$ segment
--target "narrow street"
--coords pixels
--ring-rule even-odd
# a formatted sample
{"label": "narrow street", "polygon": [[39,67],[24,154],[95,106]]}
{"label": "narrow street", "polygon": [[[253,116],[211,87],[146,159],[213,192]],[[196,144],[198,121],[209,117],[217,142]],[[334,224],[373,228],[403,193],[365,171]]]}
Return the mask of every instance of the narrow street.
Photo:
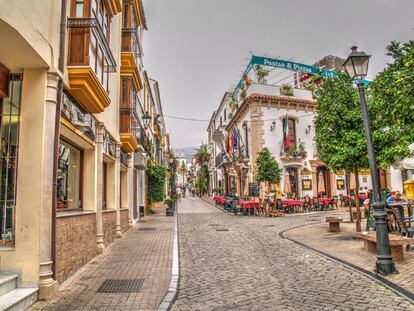
{"label": "narrow street", "polygon": [[281,237],[279,234],[287,229],[321,221],[324,215],[311,214],[276,218],[246,218],[234,217],[224,213],[198,198],[185,198],[179,205],[179,236],[181,273],[179,291],[173,310],[414,310],[412,305],[383,286],[357,273],[324,258],[307,249]]}

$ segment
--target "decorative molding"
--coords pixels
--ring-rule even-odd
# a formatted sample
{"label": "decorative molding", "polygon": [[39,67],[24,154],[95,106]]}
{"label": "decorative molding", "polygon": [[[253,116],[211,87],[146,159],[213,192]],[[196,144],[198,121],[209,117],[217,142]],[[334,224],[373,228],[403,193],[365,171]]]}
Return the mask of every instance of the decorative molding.
{"label": "decorative molding", "polygon": [[69,81],[71,92],[77,101],[90,113],[98,113],[102,112],[110,105],[111,101],[109,96],[94,72],[90,67],[69,67],[68,70],[69,77]]}
{"label": "decorative molding", "polygon": [[[317,101],[313,100],[300,98],[287,96],[282,96],[268,95],[258,94],[254,93],[249,95],[242,103],[229,123],[226,127],[226,130],[228,130],[234,126],[234,124],[240,122],[244,117],[249,108],[252,104],[256,104],[260,107],[264,106],[270,108],[284,109],[308,111],[315,112],[316,108]],[[255,113],[255,110],[251,110],[251,113]]]}

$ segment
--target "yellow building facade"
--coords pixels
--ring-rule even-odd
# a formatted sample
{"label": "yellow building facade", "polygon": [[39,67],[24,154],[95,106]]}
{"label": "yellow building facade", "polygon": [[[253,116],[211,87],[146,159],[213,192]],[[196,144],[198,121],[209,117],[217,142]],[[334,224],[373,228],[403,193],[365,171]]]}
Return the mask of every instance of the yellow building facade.
{"label": "yellow building facade", "polygon": [[145,112],[142,39],[146,26],[144,10],[141,0],[46,0],[42,1],[17,0],[0,2],[0,37],[9,44],[0,46],[1,165],[0,188],[1,219],[0,262],[1,271],[17,274],[17,286],[34,288],[40,299],[47,299],[53,296],[58,285],[69,277],[118,238],[144,214],[146,143],[150,129],[145,129],[142,118]]}

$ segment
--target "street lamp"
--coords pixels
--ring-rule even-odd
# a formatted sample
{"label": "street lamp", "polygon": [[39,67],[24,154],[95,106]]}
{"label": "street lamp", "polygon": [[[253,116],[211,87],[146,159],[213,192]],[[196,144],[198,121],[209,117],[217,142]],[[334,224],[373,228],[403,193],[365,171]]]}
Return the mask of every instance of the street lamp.
{"label": "street lamp", "polygon": [[151,115],[147,112],[145,112],[142,117],[145,129],[146,128],[148,128],[151,122]]}
{"label": "street lamp", "polygon": [[361,51],[357,51],[357,47],[353,46],[351,49],[352,51],[343,65],[346,71],[352,80],[356,80],[363,114],[363,119],[367,144],[368,157],[371,174],[373,189],[372,197],[371,197],[376,227],[377,251],[376,272],[382,274],[390,274],[396,271],[394,263],[392,259],[386,219],[385,205],[381,200],[380,194],[375,152],[373,147],[371,130],[370,125],[367,106],[365,96],[363,79],[367,76],[369,60],[370,56]]}

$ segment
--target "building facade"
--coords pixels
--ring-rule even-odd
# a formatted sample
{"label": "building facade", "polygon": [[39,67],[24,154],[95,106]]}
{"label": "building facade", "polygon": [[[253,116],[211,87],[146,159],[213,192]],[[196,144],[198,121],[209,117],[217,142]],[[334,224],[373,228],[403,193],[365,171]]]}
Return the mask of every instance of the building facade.
{"label": "building facade", "polygon": [[[305,197],[327,196],[329,197],[349,194],[351,189],[355,188],[355,175],[344,171],[331,171],[319,158],[315,140],[315,128],[314,123],[317,102],[309,90],[293,88],[287,94],[283,87],[253,83],[247,88],[245,98],[238,98],[238,104],[234,110],[229,107],[231,100],[229,93],[225,94],[218,108],[213,114],[208,126],[208,134],[212,157],[209,165],[210,179],[214,188],[222,188],[224,193],[245,196],[249,195],[249,184],[255,181],[257,155],[264,147],[268,148],[282,170],[280,182],[272,184],[269,189],[265,184],[261,185],[261,198],[268,194],[283,196],[294,196]],[[400,170],[392,167],[386,170],[380,170],[381,188],[403,191],[403,177]],[[369,170],[360,170],[358,176],[360,192],[366,192],[372,188]],[[286,136],[289,136],[289,144],[286,143]]]}
{"label": "building facade", "polygon": [[[19,0],[0,2],[0,36],[10,44],[0,46],[0,83],[2,170],[0,197],[1,215],[0,270],[17,273],[19,286],[38,289],[39,299],[46,299],[52,297],[57,286],[118,238],[144,214],[146,187],[145,173],[149,142],[153,137],[149,134],[158,133],[160,149],[157,154],[157,160],[164,163],[169,144],[163,120],[144,125],[143,116],[150,108],[146,100],[145,77],[143,62],[142,35],[147,28],[142,0],[53,0],[37,1]],[[158,100],[158,114],[163,114]],[[157,99],[161,98],[156,84]]]}

